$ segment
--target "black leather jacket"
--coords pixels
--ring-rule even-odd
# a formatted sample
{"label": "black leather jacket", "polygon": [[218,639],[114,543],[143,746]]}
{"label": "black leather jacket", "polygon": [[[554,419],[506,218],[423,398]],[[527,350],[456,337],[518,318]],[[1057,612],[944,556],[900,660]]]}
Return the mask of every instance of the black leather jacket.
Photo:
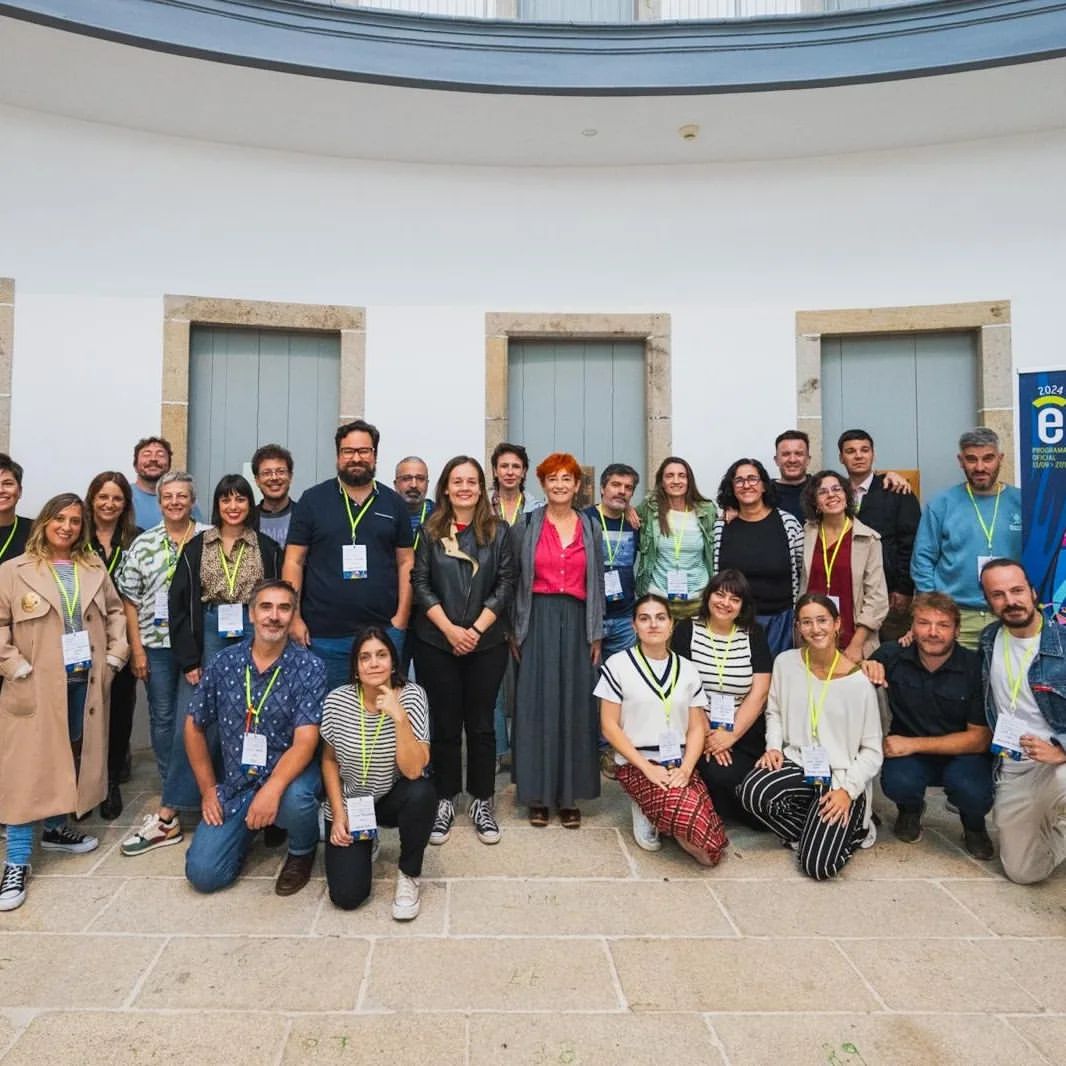
{"label": "black leather jacket", "polygon": [[415,635],[425,643],[447,650],[450,646],[442,633],[425,615],[433,605],[440,605],[451,622],[469,628],[486,606],[496,615],[496,622],[485,631],[479,642],[479,649],[492,647],[504,641],[509,633],[508,617],[517,579],[517,568],[507,527],[498,522],[493,542],[479,547],[471,527],[459,533],[457,539],[460,550],[478,561],[477,574],[468,561],[446,555],[441,541],[430,541],[423,532],[416,553],[412,579],[417,610],[413,624]]}

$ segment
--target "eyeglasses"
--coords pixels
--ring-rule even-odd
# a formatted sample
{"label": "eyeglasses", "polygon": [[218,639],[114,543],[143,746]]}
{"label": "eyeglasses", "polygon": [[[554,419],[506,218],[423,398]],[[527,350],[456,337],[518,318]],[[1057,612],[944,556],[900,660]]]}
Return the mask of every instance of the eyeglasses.
{"label": "eyeglasses", "polygon": [[412,474],[407,475],[402,475],[395,478],[396,482],[428,482],[428,477],[422,475]]}
{"label": "eyeglasses", "polygon": [[281,478],[289,476],[289,470],[285,467],[280,468],[266,469],[259,469],[258,477],[265,480]]}
{"label": "eyeglasses", "polygon": [[338,453],[339,457],[343,459],[348,459],[356,457],[361,458],[367,458],[374,454],[374,447],[341,447]]}
{"label": "eyeglasses", "polygon": [[761,484],[762,480],[760,476],[756,475],[750,475],[748,476],[738,476],[733,478],[733,484],[738,487],[751,486],[755,486]]}
{"label": "eyeglasses", "polygon": [[827,497],[839,495],[844,495],[844,489],[838,485],[828,486],[818,488],[816,495],[819,497]]}

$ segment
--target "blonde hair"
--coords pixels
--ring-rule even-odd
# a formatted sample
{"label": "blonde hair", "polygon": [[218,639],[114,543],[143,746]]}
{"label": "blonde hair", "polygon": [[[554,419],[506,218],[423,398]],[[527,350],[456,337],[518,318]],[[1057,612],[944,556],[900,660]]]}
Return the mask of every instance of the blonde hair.
{"label": "blonde hair", "polygon": [[82,516],[82,527],[77,539],[71,548],[71,557],[87,565],[103,565],[92,548],[89,539],[89,527],[86,518],[86,506],[80,497],[73,493],[63,493],[53,497],[45,503],[32,525],[26,542],[25,553],[39,560],[48,560],[53,556],[45,535],[46,525],[58,516],[61,511],[75,505],[80,508]]}

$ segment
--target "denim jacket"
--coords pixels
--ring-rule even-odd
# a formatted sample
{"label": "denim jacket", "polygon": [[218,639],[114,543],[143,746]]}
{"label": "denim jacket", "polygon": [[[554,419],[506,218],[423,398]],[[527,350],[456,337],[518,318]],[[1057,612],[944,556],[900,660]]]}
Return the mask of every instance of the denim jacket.
{"label": "denim jacket", "polygon": [[[1040,711],[1051,728],[1053,742],[1066,749],[1066,629],[1045,615],[1038,652],[1028,667],[1028,681]],[[995,728],[997,713],[991,689],[990,676],[993,648],[996,637],[1003,625],[998,621],[984,628],[980,638],[980,648],[986,717],[991,728]]]}

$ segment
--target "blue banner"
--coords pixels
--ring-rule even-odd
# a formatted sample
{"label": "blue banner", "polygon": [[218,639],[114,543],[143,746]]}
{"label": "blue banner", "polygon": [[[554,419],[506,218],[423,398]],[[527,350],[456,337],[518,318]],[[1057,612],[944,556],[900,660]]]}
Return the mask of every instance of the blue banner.
{"label": "blue banner", "polygon": [[1040,603],[1053,606],[1060,621],[1066,624],[1066,369],[1020,373],[1018,406],[1020,457],[1019,474],[1023,505],[1023,566],[1036,588]]}

